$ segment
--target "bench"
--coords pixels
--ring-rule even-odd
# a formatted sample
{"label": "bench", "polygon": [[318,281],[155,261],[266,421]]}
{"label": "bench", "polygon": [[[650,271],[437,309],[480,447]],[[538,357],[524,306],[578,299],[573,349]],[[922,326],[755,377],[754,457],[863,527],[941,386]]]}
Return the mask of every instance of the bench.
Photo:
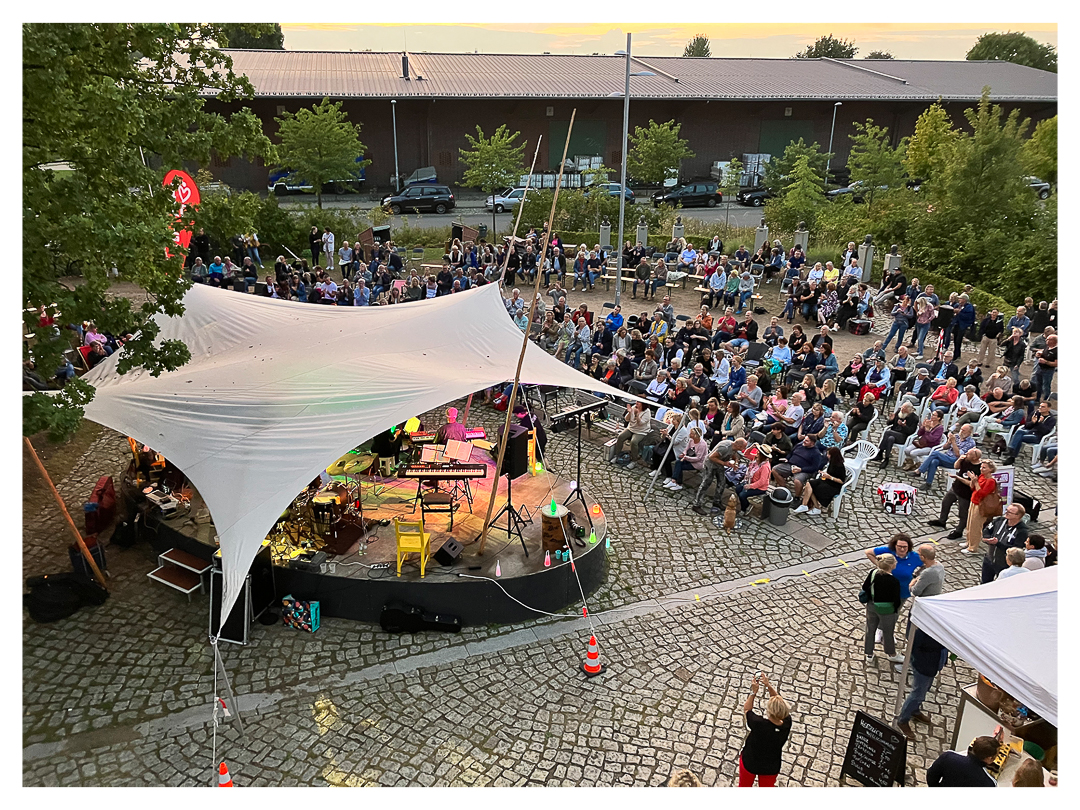
{"label": "bench", "polygon": [[619,280],[615,275],[601,275],[601,280],[605,281],[605,289],[610,291],[610,282],[614,280],[622,281],[622,292],[625,292],[627,283],[631,282],[634,279],[624,276]]}

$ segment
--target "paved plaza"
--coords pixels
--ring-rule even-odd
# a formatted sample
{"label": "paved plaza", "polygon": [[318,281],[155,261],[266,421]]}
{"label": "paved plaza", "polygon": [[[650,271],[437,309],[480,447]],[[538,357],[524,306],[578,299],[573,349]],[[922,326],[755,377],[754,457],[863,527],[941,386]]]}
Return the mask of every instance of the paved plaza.
{"label": "paved plaza", "polygon": [[[221,646],[242,715],[244,735],[232,719],[219,727],[218,748],[238,785],[561,785],[659,785],[676,767],[689,766],[709,785],[732,785],[742,738],[739,711],[753,673],[764,670],[793,705],[795,724],[779,785],[835,785],[855,709],[891,720],[899,677],[882,658],[867,666],[860,651],[864,613],[854,597],[868,568],[858,552],[902,530],[925,538],[925,520],[937,512],[942,484],[907,517],[887,515],[879,507],[874,488],[898,473],[870,467],[835,522],[829,516],[792,518],[783,530],[751,517],[730,535],[689,510],[693,491],[655,491],[645,505],[645,471],[604,463],[599,440],[583,446],[583,483],[603,503],[612,527],[608,580],[589,601],[589,621],[573,605],[565,618],[464,630],[460,635],[387,636],[376,626],[330,618],[311,636],[282,626],[253,626],[250,647]],[[24,783],[28,785],[203,785],[212,780],[212,652],[206,638],[207,596],[184,597],[154,585],[144,575],[156,565],[149,545],[109,549],[111,599],[52,625],[23,622]],[[928,699],[935,725],[920,728],[908,759],[911,780],[922,783],[926,765],[949,744],[959,687],[974,680],[974,671],[958,660],[946,668]],[[25,515],[24,570],[28,574],[67,569],[65,530],[55,507],[43,503],[39,513]],[[119,474],[127,459],[126,439],[106,429],[59,487],[70,508],[82,501],[101,473]],[[962,557],[954,542],[941,541],[948,590],[978,584],[979,559]],[[1056,531],[1056,492],[1050,481],[1032,475],[1022,459],[1018,484],[1044,501],[1040,530]],[[570,475],[576,434],[563,432],[550,438],[548,468]],[[591,629],[597,632],[606,673],[588,682],[579,671]],[[478,403],[469,422],[494,427],[500,414]]]}

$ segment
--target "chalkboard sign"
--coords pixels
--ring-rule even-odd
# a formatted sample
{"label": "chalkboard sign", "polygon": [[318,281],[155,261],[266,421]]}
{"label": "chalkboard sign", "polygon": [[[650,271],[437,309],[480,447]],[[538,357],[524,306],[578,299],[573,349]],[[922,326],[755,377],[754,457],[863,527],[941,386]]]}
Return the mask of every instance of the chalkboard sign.
{"label": "chalkboard sign", "polygon": [[906,737],[898,730],[884,722],[861,711],[857,711],[841,770],[841,780],[846,774],[866,786],[888,787],[896,783],[903,786],[906,767]]}

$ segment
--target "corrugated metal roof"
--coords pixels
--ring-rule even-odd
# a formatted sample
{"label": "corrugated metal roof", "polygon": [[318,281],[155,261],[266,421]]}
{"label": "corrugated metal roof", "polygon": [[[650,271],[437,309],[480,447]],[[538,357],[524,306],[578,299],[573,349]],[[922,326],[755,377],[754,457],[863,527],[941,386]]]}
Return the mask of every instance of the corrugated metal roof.
{"label": "corrugated metal roof", "polygon": [[[249,77],[258,96],[426,98],[604,98],[623,92],[625,62],[622,56],[410,53],[410,81],[402,78],[401,52],[334,52],[229,50],[236,71]],[[922,101],[938,99],[968,101],[979,99],[983,86],[990,85],[994,101],[1057,101],[1057,75],[1005,62],[797,59],[740,59],[661,57],[635,56],[635,70],[655,69],[658,75],[633,78],[634,98],[675,99],[819,99],[842,100],[877,99]]]}

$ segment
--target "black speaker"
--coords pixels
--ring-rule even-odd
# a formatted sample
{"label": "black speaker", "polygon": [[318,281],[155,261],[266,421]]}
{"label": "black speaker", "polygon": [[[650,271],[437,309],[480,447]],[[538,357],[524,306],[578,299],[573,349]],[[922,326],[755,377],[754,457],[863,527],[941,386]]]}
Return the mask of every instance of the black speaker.
{"label": "black speaker", "polygon": [[266,283],[258,280],[255,284],[255,294],[258,296],[264,296],[264,297],[269,295],[268,288]]}
{"label": "black speaker", "polygon": [[506,441],[506,449],[502,468],[497,475],[509,474],[511,478],[515,479],[528,472],[528,430],[520,425],[511,425]]}
{"label": "black speaker", "polygon": [[434,553],[433,557],[440,565],[447,566],[453,565],[455,561],[459,558],[463,548],[460,542],[451,537],[447,539],[439,550]]}

